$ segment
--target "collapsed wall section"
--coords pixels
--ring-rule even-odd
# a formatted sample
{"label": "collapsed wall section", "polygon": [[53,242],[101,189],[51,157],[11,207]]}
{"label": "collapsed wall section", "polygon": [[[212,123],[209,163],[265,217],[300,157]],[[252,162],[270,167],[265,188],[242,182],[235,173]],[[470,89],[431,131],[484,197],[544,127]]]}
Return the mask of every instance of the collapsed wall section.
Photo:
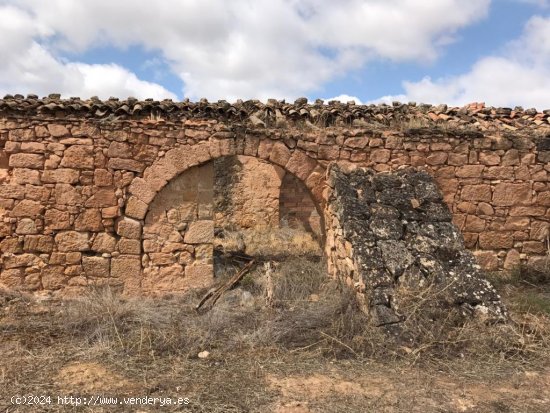
{"label": "collapsed wall section", "polygon": [[326,251],[329,262],[329,271],[335,276],[354,286],[360,293],[366,307],[376,325],[381,326],[398,325],[409,316],[400,312],[400,303],[396,293],[398,288],[433,288],[444,292],[444,305],[457,308],[462,314],[483,313],[497,319],[506,318],[506,311],[495,289],[484,278],[471,252],[465,249],[462,236],[452,221],[452,216],[435,182],[428,174],[410,169],[401,170],[394,173],[376,173],[369,169],[361,168],[346,172],[335,164],[328,172],[327,236]]}

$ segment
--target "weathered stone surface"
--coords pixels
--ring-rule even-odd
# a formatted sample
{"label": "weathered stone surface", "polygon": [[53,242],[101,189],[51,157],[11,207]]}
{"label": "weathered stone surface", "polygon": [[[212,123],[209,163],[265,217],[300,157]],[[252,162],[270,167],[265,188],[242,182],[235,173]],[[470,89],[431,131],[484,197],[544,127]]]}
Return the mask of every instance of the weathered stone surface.
{"label": "weathered stone surface", "polygon": [[139,221],[126,217],[125,217],[117,221],[117,226],[116,228],[117,234],[123,237],[131,239],[140,239],[142,229],[141,224]]}
{"label": "weathered stone surface", "polygon": [[110,188],[99,188],[85,203],[85,207],[103,208],[112,206],[117,205],[117,200],[114,189]]}
{"label": "weathered stone surface", "polygon": [[62,167],[78,169],[93,169],[94,165],[93,147],[86,145],[74,145],[67,148],[64,152],[61,162]]}
{"label": "weathered stone surface", "polygon": [[110,277],[110,259],[101,257],[90,256],[86,256],[82,258],[82,268],[85,275],[89,277]]}
{"label": "weathered stone surface", "polygon": [[125,211],[126,215],[132,218],[141,219],[145,218],[148,209],[148,205],[136,197],[131,196],[128,200]]}
{"label": "weathered stone surface", "polygon": [[203,220],[192,222],[189,226],[184,237],[184,242],[190,244],[197,244],[208,243],[212,242],[214,235],[214,222],[209,220]]}
{"label": "weathered stone surface", "polygon": [[76,231],[91,231],[98,232],[103,230],[102,217],[100,211],[97,209],[86,209],[78,215],[74,223],[74,227]]}
{"label": "weathered stone surface", "polygon": [[50,134],[54,137],[60,138],[63,137],[69,136],[70,134],[68,130],[64,125],[56,124],[48,124],[47,127],[49,134]]}
{"label": "weathered stone surface", "polygon": [[117,247],[118,251],[122,254],[130,254],[137,255],[141,253],[141,244],[140,240],[134,239],[121,238],[118,243]]}
{"label": "weathered stone surface", "polygon": [[[399,314],[399,286],[416,289],[433,288],[445,290],[443,308],[456,307],[465,317],[475,311],[482,304],[495,319],[506,318],[506,311],[496,291],[483,277],[475,263],[474,257],[465,248],[459,230],[451,224],[451,215],[437,212],[446,208],[432,181],[428,174],[407,170],[389,174],[376,174],[367,169],[357,169],[346,173],[335,165],[329,171],[329,220],[327,239],[327,252],[333,274],[364,290],[366,302],[375,325],[384,326],[394,335],[406,328],[401,322],[406,318],[406,314]],[[512,233],[508,232],[485,231],[485,220],[467,214],[462,221],[469,231],[479,232],[480,246],[488,249],[512,248],[514,240]],[[477,193],[478,187],[471,191]]]}
{"label": "weathered stone surface", "polygon": [[108,168],[120,170],[126,170],[130,171],[141,172],[145,169],[145,165],[138,161],[130,159],[120,158],[111,158],[108,163]]}
{"label": "weathered stone surface", "polygon": [[479,244],[481,248],[490,250],[495,249],[507,249],[513,247],[514,240],[512,233],[508,232],[487,231],[479,234]]}
{"label": "weathered stone surface", "polygon": [[532,195],[531,184],[527,183],[523,184],[503,183],[496,185],[493,196],[492,203],[497,206],[529,205],[532,203]]}
{"label": "weathered stone surface", "polygon": [[106,186],[111,186],[113,182],[113,177],[111,173],[107,170],[103,169],[96,169],[94,172],[94,184],[101,187]]}
{"label": "weathered stone surface", "polygon": [[90,247],[89,243],[88,234],[84,232],[68,231],[58,233],[55,237],[55,242],[59,251],[65,252],[76,251],[87,251]]}
{"label": "weathered stone surface", "polygon": [[59,289],[64,287],[67,282],[68,278],[64,275],[64,269],[62,266],[54,265],[50,265],[45,267],[41,270],[41,279],[44,289],[49,290],[54,290]]}
{"label": "weathered stone surface", "polygon": [[141,261],[139,256],[122,256],[111,259],[111,277],[127,279],[139,279],[141,275]]}
{"label": "weathered stone surface", "polygon": [[91,250],[96,252],[109,253],[115,251],[117,240],[112,234],[103,232],[98,234],[95,238],[92,244]]}
{"label": "weathered stone surface", "polygon": [[48,253],[52,252],[54,243],[52,236],[38,235],[28,235],[24,237],[24,250],[31,252]]}
{"label": "weathered stone surface", "polygon": [[464,186],[461,193],[461,197],[463,200],[474,201],[480,201],[491,202],[492,196],[491,186],[483,184],[481,185],[468,185]]}
{"label": "weathered stone surface", "polygon": [[47,183],[59,183],[74,184],[79,182],[80,173],[77,169],[61,168],[59,169],[49,170],[45,170],[42,175],[42,182]]}
{"label": "weathered stone surface", "polygon": [[70,215],[67,211],[62,211],[55,209],[48,209],[45,213],[45,224],[48,229],[52,230],[69,229],[70,225],[69,219]]}
{"label": "weathered stone surface", "polygon": [[9,161],[9,166],[15,168],[43,169],[44,163],[44,155],[38,154],[33,154],[17,153],[19,154],[14,154],[10,156]]}
{"label": "weathered stone surface", "polygon": [[44,211],[44,206],[40,203],[35,201],[27,200],[23,200],[16,203],[11,213],[11,217],[24,217],[35,218],[39,215]]}
{"label": "weathered stone surface", "polygon": [[22,184],[40,185],[41,181],[39,171],[25,168],[14,168],[12,178],[12,183],[17,184],[24,185]]}

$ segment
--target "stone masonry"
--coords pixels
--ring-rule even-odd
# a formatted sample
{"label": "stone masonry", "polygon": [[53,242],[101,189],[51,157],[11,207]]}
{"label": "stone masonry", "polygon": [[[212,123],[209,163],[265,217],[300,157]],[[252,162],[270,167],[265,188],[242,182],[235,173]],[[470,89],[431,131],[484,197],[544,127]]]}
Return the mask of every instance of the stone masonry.
{"label": "stone masonry", "polygon": [[[335,102],[308,104],[307,99],[299,99],[293,104],[271,100],[266,104],[256,101],[229,103],[153,101],[60,99],[56,94],[43,99],[16,95],[0,99],[0,241],[1,263],[0,282],[8,287],[43,293],[78,294],[88,284],[114,284],[130,295],[154,291],[158,276],[170,278],[175,274],[147,274],[144,252],[158,253],[150,236],[150,226],[160,225],[154,213],[161,200],[184,195],[185,187],[178,179],[182,173],[226,156],[244,155],[272,163],[298,179],[307,188],[320,211],[325,210],[327,197],[326,170],[331,163],[352,164],[384,173],[411,166],[434,177],[467,246],[486,270],[510,269],[522,262],[535,263],[546,258],[550,219],[550,113],[519,109],[487,108],[479,104],[461,108],[397,103],[393,106],[360,106]],[[213,227],[197,211],[196,219],[178,232],[191,245],[199,245],[173,267],[178,276],[208,284],[212,269],[199,258],[213,237]],[[164,255],[153,256],[157,263],[163,263]]]}

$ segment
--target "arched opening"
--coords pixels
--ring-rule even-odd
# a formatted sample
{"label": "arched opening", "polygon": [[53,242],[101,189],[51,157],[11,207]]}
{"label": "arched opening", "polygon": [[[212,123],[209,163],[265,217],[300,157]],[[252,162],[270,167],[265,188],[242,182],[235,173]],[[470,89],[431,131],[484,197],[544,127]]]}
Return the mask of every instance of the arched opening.
{"label": "arched opening", "polygon": [[143,267],[142,290],[149,293],[181,292],[194,288],[202,288],[211,285],[217,277],[229,274],[238,268],[239,260],[259,256],[271,258],[300,255],[314,256],[320,258],[322,254],[322,225],[315,203],[304,184],[295,176],[283,168],[268,161],[249,156],[234,155],[220,157],[187,169],[169,181],[150,202],[143,226]]}

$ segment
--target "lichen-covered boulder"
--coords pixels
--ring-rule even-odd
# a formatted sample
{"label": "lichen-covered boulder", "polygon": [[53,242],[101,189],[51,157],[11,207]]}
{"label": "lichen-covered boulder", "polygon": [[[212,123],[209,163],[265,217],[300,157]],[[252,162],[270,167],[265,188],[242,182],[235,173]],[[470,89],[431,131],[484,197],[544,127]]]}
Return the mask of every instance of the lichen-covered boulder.
{"label": "lichen-covered boulder", "polygon": [[[436,297],[439,310],[451,310],[464,316],[481,315],[492,320],[505,320],[508,314],[496,290],[484,277],[471,252],[465,249],[460,231],[453,225],[451,214],[436,184],[430,175],[410,168],[390,173],[376,173],[372,170],[360,168],[347,171],[334,164],[329,171],[329,190],[327,224],[327,252],[333,274],[352,282],[365,298],[364,302],[376,326],[388,326],[393,331],[399,330],[399,325],[407,320],[407,311],[413,311],[401,301],[401,290],[417,291],[418,301]],[[338,251],[346,251],[345,257]]]}

